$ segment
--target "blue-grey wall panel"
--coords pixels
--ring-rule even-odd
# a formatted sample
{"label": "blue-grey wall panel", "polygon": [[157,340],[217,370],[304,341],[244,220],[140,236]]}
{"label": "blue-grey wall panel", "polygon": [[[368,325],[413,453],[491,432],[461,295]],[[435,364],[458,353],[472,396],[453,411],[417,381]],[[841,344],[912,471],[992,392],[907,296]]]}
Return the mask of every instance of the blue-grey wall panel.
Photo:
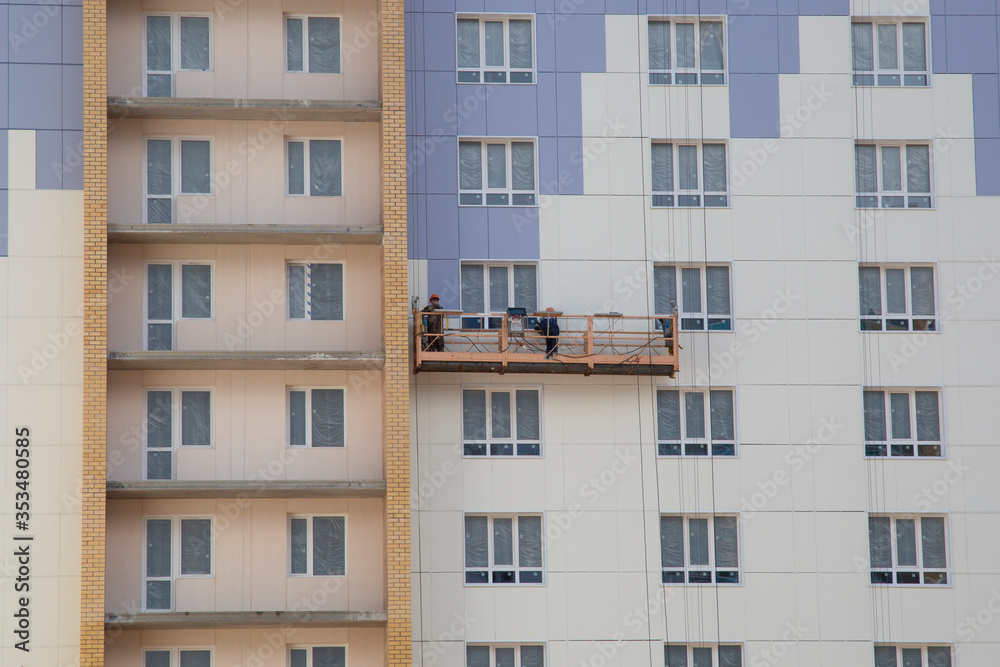
{"label": "blue-grey wall panel", "polygon": [[1000,139],[986,138],[976,138],[975,143],[976,165],[976,176],[977,196],[1000,196]]}
{"label": "blue-grey wall panel", "polygon": [[989,74],[973,75],[973,95],[974,133],[977,138],[1000,138],[1000,76]]}
{"label": "blue-grey wall panel", "polygon": [[38,130],[36,134],[36,158],[35,162],[36,182],[36,189],[61,189],[63,185],[62,153],[63,149],[62,130]]}
{"label": "blue-grey wall panel", "polygon": [[426,215],[428,220],[435,223],[427,227],[427,258],[432,259],[452,259],[458,257],[459,245],[459,235],[458,212],[455,206],[455,194],[436,194],[426,196]]}
{"label": "blue-grey wall panel", "polygon": [[728,19],[729,39],[729,68],[731,73],[775,73],[779,71],[778,46],[779,42],[777,14],[769,16],[733,16]]}
{"label": "blue-grey wall panel", "polygon": [[9,127],[13,129],[62,129],[62,67],[57,65],[9,64]]}
{"label": "blue-grey wall panel", "polygon": [[779,125],[779,96],[778,92],[779,82],[778,74],[731,74],[729,87],[731,136],[735,138],[776,138],[780,136]]}
{"label": "blue-grey wall panel", "polygon": [[459,210],[459,242],[459,257],[468,259],[475,258],[489,258],[489,240],[488,209],[481,207],[466,207]]}

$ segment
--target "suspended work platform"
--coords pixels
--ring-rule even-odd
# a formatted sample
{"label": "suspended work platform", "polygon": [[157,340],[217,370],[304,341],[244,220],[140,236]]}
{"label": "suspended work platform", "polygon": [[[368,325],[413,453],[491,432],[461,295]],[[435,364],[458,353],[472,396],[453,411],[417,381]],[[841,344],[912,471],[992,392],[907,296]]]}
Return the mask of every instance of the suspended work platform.
{"label": "suspended work platform", "polygon": [[[556,374],[673,376],[677,370],[677,315],[662,317],[627,316],[615,313],[587,315],[556,315],[560,331],[557,352],[547,359],[545,338],[532,328],[545,312],[522,318],[510,318],[507,313],[471,314],[457,311],[439,310],[429,313],[414,309],[413,356],[415,372],[551,373]],[[429,318],[441,318],[441,333],[432,333],[436,328]]]}

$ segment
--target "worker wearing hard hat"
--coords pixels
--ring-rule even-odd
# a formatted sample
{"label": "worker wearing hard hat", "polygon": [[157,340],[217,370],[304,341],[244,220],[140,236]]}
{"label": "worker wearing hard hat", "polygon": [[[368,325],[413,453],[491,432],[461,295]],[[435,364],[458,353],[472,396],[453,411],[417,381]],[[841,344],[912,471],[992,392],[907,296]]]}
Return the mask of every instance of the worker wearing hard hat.
{"label": "worker wearing hard hat", "polygon": [[545,359],[549,359],[554,355],[558,353],[558,345],[560,330],[555,315],[554,308],[548,307],[545,312],[554,314],[539,319],[534,329],[539,332],[544,336],[546,347]]}
{"label": "worker wearing hard hat", "polygon": [[[425,333],[429,335],[425,337],[424,351],[444,351],[443,326],[443,319],[442,315],[436,314],[430,314],[426,316],[426,322]],[[436,310],[443,309],[439,302],[440,298],[438,294],[432,294],[429,300],[429,304],[424,308],[422,312],[427,313],[432,313]]]}

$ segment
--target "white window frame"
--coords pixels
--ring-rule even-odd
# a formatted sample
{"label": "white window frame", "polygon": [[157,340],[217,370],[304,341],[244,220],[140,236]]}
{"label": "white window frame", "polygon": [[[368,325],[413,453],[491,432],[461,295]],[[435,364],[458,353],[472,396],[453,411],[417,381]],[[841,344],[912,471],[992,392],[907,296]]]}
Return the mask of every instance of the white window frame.
{"label": "white window frame", "polygon": [[[537,83],[537,62],[538,56],[535,23],[535,16],[531,14],[480,14],[458,13],[456,17],[456,35],[459,20],[479,20],[479,43],[480,65],[475,68],[458,66],[458,40],[456,36],[456,79],[458,84],[494,84],[533,85]],[[509,20],[528,20],[531,24],[531,40],[532,68],[513,68],[510,64],[510,41]],[[485,62],[486,44],[486,36],[485,23],[488,21],[492,22],[499,21],[503,22],[504,48],[504,66],[487,66]],[[530,74],[530,81],[512,81],[512,74]],[[491,76],[496,79],[502,74],[503,80],[490,80]],[[471,75],[476,74],[475,81]]]}
{"label": "white window frame", "polygon": [[[346,294],[348,293],[346,263],[341,261],[328,261],[314,262],[306,260],[287,260],[285,266],[285,293],[286,299],[289,303],[285,310],[286,319],[290,322],[343,322],[347,320],[347,311]],[[341,266],[341,307],[341,319],[315,320],[311,318],[312,285],[311,274],[311,266],[321,264],[337,264]],[[292,317],[289,311],[290,305],[289,292],[291,288],[288,276],[288,268],[292,266],[305,266],[305,313],[303,317]]]}
{"label": "white window frame", "polygon": [[[728,57],[728,22],[726,16],[668,16],[649,16],[647,22],[647,30],[644,37],[646,41],[646,55],[645,62],[650,85],[698,85],[721,86],[728,85],[729,80]],[[701,23],[720,23],[722,28],[723,42],[723,70],[701,70]],[[652,68],[649,61],[649,34],[648,27],[649,23],[669,23],[669,34],[671,59],[670,66],[666,69]],[[676,55],[679,50],[677,46],[676,28],[678,24],[694,24],[695,68],[681,68],[676,65]],[[713,75],[721,74],[722,80],[703,81],[706,74]]]}
{"label": "white window frame", "polygon": [[496,649],[514,649],[514,657],[515,659],[513,667],[521,667],[522,663],[521,656],[521,647],[539,647],[542,649],[543,663],[543,667],[548,663],[546,658],[547,650],[546,641],[539,641],[535,642],[525,641],[513,643],[508,642],[500,643],[466,642],[466,650],[465,665],[468,667],[468,648],[488,648],[490,657],[489,667],[496,667],[497,663],[496,654]]}
{"label": "white window frame", "polygon": [[[142,13],[142,27],[143,41],[142,56],[143,78],[143,96],[148,95],[148,75],[169,75],[171,79],[171,92],[170,97],[174,97],[176,93],[176,74],[183,71],[202,72],[209,72],[214,71],[214,22],[212,13],[186,12],[161,12],[151,11]],[[181,18],[207,18],[209,22],[209,44],[208,48],[209,64],[208,69],[190,69],[182,68],[181,47]],[[171,70],[148,70],[148,17],[168,17],[171,21]]]}
{"label": "white window frame", "polygon": [[[910,265],[882,264],[877,265],[861,264],[858,268],[879,268],[879,296],[882,313],[878,315],[860,315],[860,269],[859,273],[859,314],[862,332],[889,333],[918,331],[922,333],[940,333],[940,322],[939,289],[937,284],[939,272],[937,266],[929,264],[914,264]],[[912,273],[913,268],[932,269],[932,283],[934,290],[934,314],[930,316],[918,316],[913,314]],[[888,313],[888,290],[886,271],[904,269],[904,292],[906,308],[904,313]],[[905,328],[889,328],[890,322],[905,322]],[[878,323],[879,328],[866,328],[865,322]],[[925,328],[914,328],[918,322],[928,322]]]}
{"label": "white window frame", "polygon": [[[466,587],[497,586],[503,587],[520,586],[543,586],[547,584],[547,563],[545,521],[544,513],[521,512],[517,513],[490,513],[468,512],[463,515],[463,533],[465,529],[465,520],[474,517],[483,517],[487,518],[488,550],[488,567],[471,567],[464,565]],[[518,522],[521,517],[540,518],[541,563],[541,567],[523,567],[519,566],[520,552]],[[495,519],[512,519],[513,564],[509,565],[497,565],[494,561],[494,523]],[[494,575],[499,573],[513,573],[516,580],[508,582],[496,582]],[[488,582],[469,582],[469,574],[484,572],[487,574]],[[522,582],[522,575],[536,573],[540,575],[539,581]],[[463,541],[463,564],[467,544]]]}
{"label": "white window frame", "polygon": [[[893,17],[863,17],[853,16],[852,21],[851,33],[852,83],[853,87],[924,88],[932,86],[932,61],[930,33],[931,23],[927,16],[917,16],[901,18]],[[924,28],[925,70],[905,71],[904,66],[903,39],[903,24],[920,24]],[[869,71],[854,69],[854,24],[870,24],[872,28],[872,38],[873,70]],[[889,25],[896,27],[896,53],[897,67],[893,69],[880,68],[878,27]],[[871,83],[866,82],[864,77],[871,77]],[[892,82],[892,77],[898,77],[898,82]],[[923,77],[923,82],[919,82],[919,77]],[[909,77],[914,77],[908,82]]]}
{"label": "white window frame", "polygon": [[[176,599],[176,580],[181,579],[208,579],[215,578],[216,566],[216,532],[214,515],[196,515],[149,515],[142,518],[143,531],[142,566],[142,587],[143,609],[147,611],[165,612],[174,610]],[[210,524],[211,536],[210,555],[210,572],[206,574],[182,574],[181,569],[182,523],[187,520],[208,520]],[[149,520],[169,520],[171,524],[171,544],[170,567],[171,573],[169,577],[147,577],[148,539],[148,524]],[[169,580],[171,584],[169,609],[149,609],[146,594],[146,581],[164,581]]]}
{"label": "white window frame", "polygon": [[287,645],[287,665],[292,665],[292,651],[301,650],[306,651],[306,667],[312,667],[313,661],[313,649],[318,648],[340,648],[344,650],[344,661],[345,667],[350,664],[349,647],[347,644],[339,644],[336,643],[332,644],[289,645]]}
{"label": "white window frame", "polygon": [[[735,331],[733,268],[731,264],[710,262],[705,264],[659,263],[655,264],[653,269],[674,267],[675,273],[676,310],[678,317],[678,327],[681,332],[731,332]],[[729,314],[708,312],[708,300],[707,277],[709,268],[726,268],[728,272],[729,286]],[[684,269],[699,269],[701,309],[695,311],[686,309],[690,307],[684,300],[683,279],[683,273]],[[724,328],[718,324],[713,328],[712,320],[729,320],[729,326]],[[702,327],[686,326],[698,320],[702,320]],[[672,313],[656,313],[657,317],[666,318],[672,316]],[[654,279],[654,308],[655,306],[655,277]]]}
{"label": "white window frame", "polygon": [[[883,209],[932,210],[936,209],[935,166],[935,148],[933,140],[878,140],[855,140],[855,171],[856,209]],[[925,192],[910,192],[908,188],[906,149],[912,146],[927,147],[930,191]],[[875,177],[876,187],[874,192],[858,192],[858,148],[862,146],[874,146],[876,150]],[[883,150],[887,147],[900,149],[900,172],[901,190],[885,190],[883,179]]]}
{"label": "white window frame", "polygon": [[[176,467],[177,453],[181,448],[188,449],[206,450],[215,448],[214,428],[215,424],[214,413],[214,387],[172,386],[143,386],[143,430],[144,452],[143,478],[148,480],[148,458],[151,452],[170,452],[171,464],[171,480],[176,478]],[[187,392],[209,393],[209,443],[202,445],[184,445],[182,441],[183,435],[183,395]],[[149,396],[151,392],[171,393],[171,446],[167,448],[149,448]]]}
{"label": "white window frame", "polygon": [[721,641],[716,643],[696,642],[664,642],[664,663],[665,667],[674,667],[667,659],[667,650],[670,648],[684,648],[686,655],[686,661],[685,665],[694,665],[694,653],[695,649],[711,649],[711,667],[720,667],[719,650],[720,647],[738,647],[740,651],[741,665],[745,665],[747,657],[745,648],[742,642],[727,642]]}
{"label": "white window frame", "polygon": [[[283,14],[282,21],[283,71],[287,74],[312,74],[343,75],[344,65],[344,18],[342,14],[296,14]],[[339,52],[338,63],[338,72],[310,72],[309,67],[309,32],[308,18],[334,18],[338,20],[338,48]],[[303,21],[302,40],[302,54],[303,70],[290,70],[288,66],[287,53],[288,37],[287,28],[289,19]]]}
{"label": "white window frame", "polygon": [[[288,558],[287,576],[296,578],[305,577],[332,577],[336,578],[347,577],[349,572],[349,542],[348,538],[349,532],[348,517],[346,513],[302,514],[288,514],[286,522],[287,538],[287,547],[286,554]],[[343,520],[344,530],[344,572],[340,574],[313,574],[314,566],[314,559],[313,555],[314,543],[313,518],[339,518]],[[307,528],[306,547],[306,560],[307,564],[305,573],[292,573],[292,523],[293,519],[305,519]]]}
{"label": "white window frame", "polygon": [[[327,137],[313,136],[286,136],[284,140],[285,160],[285,197],[308,198],[344,198],[345,187],[344,152],[345,141],[343,136],[331,136]],[[312,178],[310,158],[311,141],[337,141],[340,145],[340,194],[328,195],[311,195],[311,182]],[[290,194],[289,153],[289,144],[294,142],[303,143],[303,193]]]}
{"label": "white window frame", "polygon": [[[155,261],[151,260],[144,263],[143,278],[145,287],[143,301],[143,329],[144,349],[149,349],[149,324],[171,324],[171,350],[176,350],[177,323],[184,321],[211,321],[215,319],[215,276],[215,265],[213,261],[187,260],[173,261]],[[210,266],[210,276],[211,286],[210,295],[211,315],[206,318],[199,318],[183,317],[183,266]],[[148,307],[149,287],[149,266],[170,265],[172,282],[171,289],[171,300],[172,320],[150,320]]]}
{"label": "white window frame", "polygon": [[[706,140],[699,142],[686,140],[656,139],[651,142],[651,161],[652,159],[652,145],[666,145],[671,146],[672,165],[671,190],[652,190],[652,163],[650,170],[650,187],[652,194],[652,208],[730,208],[732,201],[731,188],[730,151],[728,141],[722,140]],[[726,191],[705,191],[705,164],[703,146],[723,146],[725,153],[725,169]],[[698,189],[681,189],[679,178],[679,156],[681,147],[694,147],[697,151],[698,175]]]}
{"label": "white window frame", "polygon": [[[883,387],[865,387],[862,394],[881,393],[885,421],[883,425],[886,435],[886,441],[865,439],[865,456],[869,458],[936,459],[946,458],[945,448],[943,392],[941,387],[913,388]],[[938,440],[918,440],[917,431],[916,393],[936,393],[938,409]],[[891,396],[896,394],[907,395],[910,416],[909,425],[911,438],[893,438],[892,428]],[[920,454],[921,448],[937,449],[937,453]],[[868,419],[866,402],[863,406],[863,419]],[[873,453],[875,447],[885,449],[884,453]],[[907,454],[902,451],[903,447],[910,447],[911,453]]]}
{"label": "white window frame", "polygon": [[215,665],[214,646],[205,646],[201,647],[195,646],[186,646],[184,647],[145,647],[143,650],[143,667],[147,664],[146,654],[167,652],[170,656],[169,663],[172,667],[180,667],[181,663],[180,653],[189,652],[209,652],[209,665]]}
{"label": "white window frame", "polygon": [[[486,207],[499,206],[517,208],[537,208],[539,204],[539,162],[537,137],[458,137],[459,152],[455,154],[458,173],[459,206]],[[511,143],[530,143],[533,148],[533,161],[534,187],[532,191],[514,189]],[[460,148],[462,143],[478,143],[481,147],[481,187],[476,190],[461,188],[461,171]],[[489,188],[488,163],[488,145],[503,145],[505,150],[506,168],[506,186],[502,188]],[[513,203],[514,196],[525,197],[532,197],[531,203]],[[506,203],[497,202],[495,198],[505,196],[507,199]],[[479,203],[472,202],[469,197],[480,196]]]}
{"label": "white window frame", "polygon": [[[143,182],[143,222],[149,223],[148,199],[168,199],[171,203],[171,222],[176,222],[177,213],[176,208],[176,200],[178,196],[214,196],[215,177],[214,172],[214,138],[207,136],[176,136],[144,135],[143,140],[143,154],[144,158],[142,174]],[[182,192],[182,143],[187,141],[207,142],[209,146],[209,192]],[[167,195],[149,193],[148,165],[148,145],[149,141],[171,141],[171,193]]]}
{"label": "white window frame", "polygon": [[[669,517],[680,517],[683,521],[683,545],[684,567],[664,566],[661,558],[662,582],[663,586],[740,586],[744,583],[742,543],[741,537],[743,530],[740,513],[719,512],[714,514],[690,513],[691,514],[671,513],[661,514],[661,519]],[[736,533],[738,566],[734,569],[717,567],[715,549],[716,542],[715,529],[715,520],[721,517],[734,518],[736,522]],[[708,564],[691,564],[690,531],[689,523],[693,519],[708,519]],[[730,573],[735,571],[737,581],[718,581],[720,571]],[[692,573],[706,573],[710,575],[708,581],[692,581]],[[666,581],[668,573],[672,575],[680,574],[684,581]],[[661,547],[662,545],[662,520],[660,527]]]}
{"label": "white window frame", "polygon": [[[657,418],[659,414],[658,394],[662,391],[671,391],[678,392],[679,404],[679,412],[680,440],[661,439],[657,431],[658,456],[673,458],[707,458],[711,457],[732,458],[739,455],[739,437],[737,431],[738,418],[735,386],[691,387],[681,387],[662,385],[656,387],[657,397]],[[731,394],[733,407],[732,416],[734,438],[730,440],[715,440],[711,434],[711,394],[715,392],[727,392]],[[691,438],[687,436],[687,421],[686,398],[693,393],[703,395],[704,421],[703,425],[705,438]],[[716,442],[732,449],[732,453],[716,452]],[[676,447],[679,451],[675,452],[665,451],[666,447]],[[697,453],[695,447],[705,447],[705,453]]]}
{"label": "white window frame", "polygon": [[[520,458],[537,459],[543,457],[543,426],[542,385],[462,385],[463,415],[463,457],[472,459],[491,458]],[[517,436],[517,416],[516,395],[518,391],[535,391],[538,396],[538,408],[539,436],[538,440],[519,440]],[[486,395],[486,408],[485,423],[487,438],[484,440],[466,439],[464,432],[464,404],[466,391],[484,391]],[[491,396],[495,393],[505,393],[510,395],[511,418],[510,422],[511,438],[494,438],[492,433],[493,429],[491,414]],[[520,454],[520,444],[537,444],[539,450],[533,454]],[[468,444],[481,445],[486,449],[483,454],[469,453]],[[511,454],[494,453],[494,446],[511,445]]]}
{"label": "white window frame", "polygon": [[[907,514],[869,513],[869,520],[875,518],[891,518],[890,529],[892,567],[886,568],[870,567],[872,586],[897,586],[906,588],[921,587],[951,587],[953,583],[951,568],[953,560],[950,550],[951,531],[948,514]],[[929,568],[923,566],[923,528],[922,519],[943,519],[944,536],[945,568]],[[900,566],[898,563],[897,520],[915,520],[915,548],[917,560],[917,566]],[[920,581],[899,583],[899,574],[916,575]],[[944,582],[926,582],[928,573],[933,576],[944,574]],[[875,581],[878,575],[890,574],[891,581]],[[869,556],[871,552],[871,531],[869,522]]]}
{"label": "white window frame", "polygon": [[[932,642],[923,644],[912,644],[904,643],[900,644],[876,643],[874,649],[876,653],[881,648],[893,648],[895,653],[896,666],[900,667],[904,664],[902,660],[902,650],[921,650],[920,663],[921,667],[930,667],[929,660],[928,650],[932,648],[937,649],[947,649],[949,653],[949,667],[953,667],[955,663],[954,654],[954,644],[947,642]],[[874,665],[879,666],[877,659]]]}
{"label": "white window frame", "polygon": [[[518,307],[515,303],[514,270],[516,266],[531,266],[535,271],[535,279],[536,291],[535,298],[536,308],[538,308],[540,290],[538,264],[530,261],[513,261],[509,262],[482,260],[477,261],[472,260],[460,262],[460,281],[459,290],[460,306],[463,310],[463,318],[482,318],[484,328],[500,328],[499,317],[506,317],[506,312],[496,311],[490,308],[490,281],[489,276],[490,268],[506,268],[508,272],[508,303]],[[484,304],[485,312],[464,312],[465,304],[461,303],[462,286],[461,281],[461,270],[462,266],[479,266],[483,270]],[[528,313],[529,318],[533,317],[533,313]]]}
{"label": "white window frame", "polygon": [[[293,449],[314,449],[312,433],[312,390],[326,390],[341,391],[344,409],[342,445],[333,447],[320,447],[315,449],[329,449],[336,450],[345,449],[347,445],[346,439],[348,421],[347,398],[348,394],[346,386],[311,386],[291,385],[286,388],[285,396],[286,418],[286,447]],[[291,392],[305,392],[305,444],[296,445],[291,443]]]}

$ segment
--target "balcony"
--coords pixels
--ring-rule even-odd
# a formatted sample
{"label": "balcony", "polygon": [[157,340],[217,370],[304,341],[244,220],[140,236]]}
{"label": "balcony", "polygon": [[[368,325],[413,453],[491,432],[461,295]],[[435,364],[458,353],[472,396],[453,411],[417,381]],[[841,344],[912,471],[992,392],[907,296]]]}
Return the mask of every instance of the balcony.
{"label": "balcony", "polygon": [[118,120],[126,118],[159,119],[198,119],[306,121],[378,122],[381,117],[381,105],[380,101],[358,100],[307,100],[182,97],[109,97],[107,111],[109,120]]}
{"label": "balcony", "polygon": [[[678,368],[676,335],[678,323],[677,315],[665,317],[626,316],[615,313],[587,315],[557,315],[560,332],[557,351],[550,358],[545,355],[545,339],[538,332],[531,330],[534,320],[547,314],[537,313],[527,319],[528,324],[522,332],[516,325],[512,327],[507,313],[475,314],[443,310],[435,311],[434,315],[443,318],[443,334],[426,332],[426,313],[414,310],[414,372],[550,373],[554,374],[674,376]],[[428,350],[436,340],[442,340],[444,350]],[[664,321],[668,324],[664,335]]]}

